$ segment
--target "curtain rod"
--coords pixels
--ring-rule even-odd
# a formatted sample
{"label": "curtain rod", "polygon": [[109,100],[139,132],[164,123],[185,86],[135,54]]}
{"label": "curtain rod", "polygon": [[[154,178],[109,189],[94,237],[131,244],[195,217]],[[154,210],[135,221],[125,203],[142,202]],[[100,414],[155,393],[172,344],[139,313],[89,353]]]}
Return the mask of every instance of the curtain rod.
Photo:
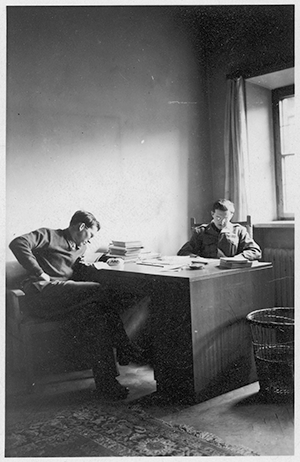
{"label": "curtain rod", "polygon": [[280,65],[272,63],[273,64],[266,65],[262,68],[259,69],[255,68],[249,69],[251,68],[238,69],[228,74],[226,74],[226,79],[236,79],[240,77],[242,77],[245,79],[255,77],[266,74],[279,71],[290,68],[293,68],[295,64],[294,65],[294,60],[286,63],[281,63]]}

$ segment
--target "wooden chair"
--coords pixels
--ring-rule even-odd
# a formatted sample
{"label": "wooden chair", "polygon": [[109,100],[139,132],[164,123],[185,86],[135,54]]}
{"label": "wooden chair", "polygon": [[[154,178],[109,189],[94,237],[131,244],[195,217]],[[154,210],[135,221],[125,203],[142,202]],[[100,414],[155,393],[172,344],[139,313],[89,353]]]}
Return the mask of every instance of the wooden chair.
{"label": "wooden chair", "polygon": [[[81,354],[80,345],[72,342],[72,338],[68,337],[66,342],[66,332],[63,321],[52,321],[40,319],[26,314],[25,293],[20,288],[21,281],[25,278],[26,272],[16,260],[6,263],[6,332],[7,370],[13,373],[21,373],[25,379],[26,392],[34,391],[38,383],[48,383],[49,379],[56,382],[61,379],[61,374],[68,372],[76,372],[75,379],[88,378],[93,376],[91,369]],[[140,326],[148,316],[149,305],[150,301],[149,297],[144,297],[129,308],[121,316],[129,338],[135,337]],[[81,375],[76,373],[82,371]]]}
{"label": "wooden chair", "polygon": [[[7,369],[12,373],[21,373],[25,378],[25,383],[26,391],[33,391],[36,384],[46,373],[51,375],[65,372],[89,370],[88,365],[84,363],[81,359],[73,345],[66,346],[64,329],[61,321],[50,321],[36,318],[25,314],[25,294],[20,288],[20,281],[24,278],[25,272],[21,266],[16,262],[8,262],[6,266],[6,313]],[[92,378],[92,371],[90,375]]]}
{"label": "wooden chair", "polygon": [[[251,217],[250,215],[247,215],[247,217],[246,221],[242,222],[241,221],[237,222],[232,222],[234,223],[238,223],[243,226],[246,227],[247,231],[251,238],[253,237],[253,231]],[[193,233],[194,229],[204,223],[197,223],[194,217],[192,217],[191,220],[191,229]]]}

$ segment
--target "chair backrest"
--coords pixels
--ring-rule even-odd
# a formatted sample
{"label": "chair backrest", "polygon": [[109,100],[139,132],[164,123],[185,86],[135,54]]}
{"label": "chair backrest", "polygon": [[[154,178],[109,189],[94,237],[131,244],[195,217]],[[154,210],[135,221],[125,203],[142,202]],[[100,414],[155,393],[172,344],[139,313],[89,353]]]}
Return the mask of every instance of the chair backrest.
{"label": "chair backrest", "polygon": [[[247,215],[247,217],[246,221],[232,222],[234,223],[238,223],[243,226],[246,227],[247,231],[251,238],[253,237],[253,233],[251,217],[250,215]],[[200,223],[196,222],[195,218],[193,216],[191,219],[191,228],[192,232],[193,232],[195,228],[199,226],[204,223]]]}
{"label": "chair backrest", "polygon": [[253,230],[251,216],[247,214],[246,221],[242,222],[243,221],[236,222],[245,227],[246,227],[247,231],[251,238],[253,237]]}

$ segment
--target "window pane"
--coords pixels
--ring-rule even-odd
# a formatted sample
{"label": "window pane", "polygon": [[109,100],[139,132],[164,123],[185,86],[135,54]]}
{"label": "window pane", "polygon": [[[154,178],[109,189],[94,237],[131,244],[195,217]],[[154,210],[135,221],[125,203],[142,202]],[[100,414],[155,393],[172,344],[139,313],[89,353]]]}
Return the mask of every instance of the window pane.
{"label": "window pane", "polygon": [[295,153],[295,97],[288,97],[280,101],[280,120],[281,142],[281,150],[282,154],[288,154]]}
{"label": "window pane", "polygon": [[296,185],[296,168],[295,155],[286,156],[282,157],[282,163],[283,185],[283,193],[284,213],[293,213],[295,209]]}

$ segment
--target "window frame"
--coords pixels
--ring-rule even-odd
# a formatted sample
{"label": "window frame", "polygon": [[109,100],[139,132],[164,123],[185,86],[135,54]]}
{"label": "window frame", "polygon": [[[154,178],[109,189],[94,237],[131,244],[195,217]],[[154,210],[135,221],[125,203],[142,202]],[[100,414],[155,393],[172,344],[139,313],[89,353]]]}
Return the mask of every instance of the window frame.
{"label": "window frame", "polygon": [[277,208],[277,216],[279,220],[289,220],[294,219],[294,214],[284,212],[283,193],[283,184],[282,161],[281,144],[280,129],[280,125],[279,102],[283,99],[290,96],[295,96],[295,84],[277,88],[272,91],[272,105],[273,121],[274,143],[275,167],[275,173]]}

